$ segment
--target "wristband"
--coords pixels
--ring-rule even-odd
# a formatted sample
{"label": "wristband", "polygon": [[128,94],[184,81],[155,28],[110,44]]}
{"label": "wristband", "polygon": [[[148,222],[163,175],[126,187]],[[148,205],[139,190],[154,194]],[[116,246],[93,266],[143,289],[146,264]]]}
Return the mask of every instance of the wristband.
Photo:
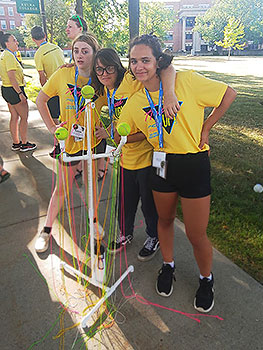
{"label": "wristband", "polygon": [[21,91],[17,94],[19,95],[23,93],[23,91]]}

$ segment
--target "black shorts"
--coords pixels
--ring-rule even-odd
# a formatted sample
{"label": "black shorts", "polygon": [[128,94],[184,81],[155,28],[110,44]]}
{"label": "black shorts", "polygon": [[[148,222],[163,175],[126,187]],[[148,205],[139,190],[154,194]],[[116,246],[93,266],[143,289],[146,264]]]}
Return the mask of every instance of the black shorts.
{"label": "black shorts", "polygon": [[[17,93],[13,87],[7,87],[1,86],[1,90],[2,96],[6,102],[12,105],[15,105],[21,102],[21,100],[18,93]],[[26,98],[27,98],[27,96],[24,89],[24,86],[20,86],[20,88]]]}
{"label": "black shorts", "polygon": [[182,154],[167,154],[166,161],[167,159],[167,173],[166,180],[156,174],[156,168],[152,167],[151,174],[151,184],[152,190],[159,192],[166,192],[164,193],[177,192],[181,197],[188,198],[201,198],[211,194],[210,175],[210,161],[207,150],[205,152]]}
{"label": "black shorts", "polygon": [[54,119],[58,119],[60,115],[60,111],[59,96],[53,96],[55,97],[50,98],[47,103],[51,116]]}

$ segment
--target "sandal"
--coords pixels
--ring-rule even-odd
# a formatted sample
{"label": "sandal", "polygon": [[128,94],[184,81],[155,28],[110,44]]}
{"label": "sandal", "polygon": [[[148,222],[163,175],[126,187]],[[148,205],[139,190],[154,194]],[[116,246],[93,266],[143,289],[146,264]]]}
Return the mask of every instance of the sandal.
{"label": "sandal", "polygon": [[1,183],[5,181],[10,177],[10,173],[3,169],[0,171],[0,183]]}
{"label": "sandal", "polygon": [[[103,169],[98,169],[98,177],[98,182],[102,181],[103,179],[106,175],[107,174],[107,170]],[[104,174],[102,175],[99,174],[100,172]]]}
{"label": "sandal", "polygon": [[75,178],[76,180],[82,177],[82,170],[77,169],[77,174],[76,172]]}

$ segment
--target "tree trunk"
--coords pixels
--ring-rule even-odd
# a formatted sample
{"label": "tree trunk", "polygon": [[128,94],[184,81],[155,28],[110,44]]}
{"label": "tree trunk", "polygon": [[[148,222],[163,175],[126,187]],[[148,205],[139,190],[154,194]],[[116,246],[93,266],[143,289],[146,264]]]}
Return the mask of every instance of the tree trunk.
{"label": "tree trunk", "polygon": [[129,0],[129,26],[130,40],[135,37],[139,35],[139,0]]}
{"label": "tree trunk", "polygon": [[231,48],[232,47],[228,48],[228,60],[230,60]]}
{"label": "tree trunk", "polygon": [[78,15],[83,18],[83,4],[82,0],[76,0],[75,10],[77,15]]}

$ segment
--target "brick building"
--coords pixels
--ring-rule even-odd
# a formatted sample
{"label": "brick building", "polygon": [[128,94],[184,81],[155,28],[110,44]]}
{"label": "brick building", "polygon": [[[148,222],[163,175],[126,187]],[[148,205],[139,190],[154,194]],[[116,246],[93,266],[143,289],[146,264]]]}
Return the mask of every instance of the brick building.
{"label": "brick building", "polygon": [[212,5],[214,0],[179,0],[181,1],[168,2],[164,5],[168,8],[174,11],[176,17],[178,21],[174,23],[173,27],[167,34],[167,40],[165,40],[165,44],[167,48],[169,48],[174,52],[189,52],[194,53],[207,51],[209,48],[207,43],[203,41],[199,33],[192,30],[195,24],[195,18],[199,15],[203,15]]}
{"label": "brick building", "polygon": [[23,25],[24,25],[24,15],[22,14],[17,13],[16,6],[16,2],[11,0],[0,0],[0,30],[5,31],[14,29]]}

